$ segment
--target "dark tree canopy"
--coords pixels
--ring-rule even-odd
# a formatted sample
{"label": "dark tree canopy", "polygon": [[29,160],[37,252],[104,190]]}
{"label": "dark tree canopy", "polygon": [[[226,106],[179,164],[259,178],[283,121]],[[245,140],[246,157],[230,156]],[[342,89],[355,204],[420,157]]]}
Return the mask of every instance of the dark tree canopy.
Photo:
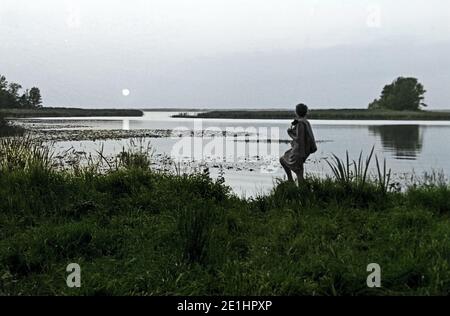
{"label": "dark tree canopy", "polygon": [[38,108],[42,107],[42,99],[41,94],[39,89],[35,87],[32,87],[29,92],[28,99],[32,107]]}
{"label": "dark tree canopy", "polygon": [[42,107],[42,98],[39,88],[34,87],[29,90],[24,90],[26,91],[20,95],[20,90],[23,89],[21,85],[13,82],[9,83],[8,82],[5,76],[0,75],[0,108],[38,108]]}
{"label": "dark tree canopy", "polygon": [[420,106],[427,106],[423,102],[426,91],[421,83],[415,78],[408,78],[400,77],[391,84],[385,86],[382,92],[380,99],[377,99],[369,105],[369,109],[386,109],[403,111],[405,110],[416,111],[420,110]]}

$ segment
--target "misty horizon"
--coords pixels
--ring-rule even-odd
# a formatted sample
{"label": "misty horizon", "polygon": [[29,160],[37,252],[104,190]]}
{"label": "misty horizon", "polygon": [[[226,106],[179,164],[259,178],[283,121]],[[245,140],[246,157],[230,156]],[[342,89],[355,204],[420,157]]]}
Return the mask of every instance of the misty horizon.
{"label": "misty horizon", "polygon": [[96,108],[136,108],[143,109],[166,108],[233,109],[255,108],[288,109],[301,101],[313,108],[364,108],[380,95],[383,86],[402,76],[413,76],[423,83],[427,92],[425,101],[431,110],[450,109],[450,73],[444,71],[450,69],[450,2],[439,0],[394,1],[292,1],[214,1],[198,0],[187,3],[179,0],[136,1],[131,4],[119,1],[69,1],[43,0],[38,3],[21,0],[5,0],[0,8],[0,61],[0,71],[9,81],[21,83],[25,87],[37,86],[41,89],[45,106]]}

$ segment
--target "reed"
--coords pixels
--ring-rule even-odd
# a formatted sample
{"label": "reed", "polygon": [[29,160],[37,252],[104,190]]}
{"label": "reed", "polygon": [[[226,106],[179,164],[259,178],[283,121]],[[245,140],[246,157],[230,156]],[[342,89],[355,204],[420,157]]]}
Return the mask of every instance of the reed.
{"label": "reed", "polygon": [[116,156],[116,167],[122,168],[126,168],[149,169],[151,165],[151,157],[154,152],[150,142],[145,144],[142,140],[134,141],[136,140],[130,140],[129,146],[123,147],[121,152]]}
{"label": "reed", "polygon": [[33,169],[40,169],[50,171],[53,167],[53,154],[49,146],[45,146],[41,141],[29,136],[24,137],[16,137],[0,138],[0,170],[4,172],[14,170],[22,170],[27,171]]}
{"label": "reed", "polygon": [[386,158],[381,166],[378,158],[375,154],[376,168],[376,175],[374,176],[370,174],[371,163],[373,159],[375,147],[373,146],[368,156],[364,160],[362,150],[357,160],[350,159],[348,151],[347,150],[345,159],[340,158],[336,155],[332,154],[331,161],[327,159],[326,161],[331,170],[334,177],[337,181],[346,186],[355,186],[359,188],[364,188],[367,183],[376,183],[379,190],[386,192],[392,187],[391,180],[391,170],[386,168]]}
{"label": "reed", "polygon": [[386,192],[390,189],[394,187],[391,183],[391,169],[388,170],[386,166],[386,160],[384,157],[382,169],[380,166],[379,160],[377,156],[376,157],[376,162],[377,174],[378,176],[377,181],[378,187],[381,191]]}

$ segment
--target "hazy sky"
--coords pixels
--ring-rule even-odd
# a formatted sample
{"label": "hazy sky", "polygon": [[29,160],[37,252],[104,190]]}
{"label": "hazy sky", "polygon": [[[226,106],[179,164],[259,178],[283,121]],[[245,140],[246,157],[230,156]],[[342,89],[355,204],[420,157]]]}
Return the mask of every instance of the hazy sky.
{"label": "hazy sky", "polygon": [[[428,92],[426,101],[434,108],[450,108],[450,0],[167,0],[38,0],[0,0],[0,73],[26,87],[35,85],[41,88],[46,106],[116,107],[286,107],[302,101],[314,107],[364,107],[378,96],[383,86],[398,76],[416,76],[423,82]],[[124,89],[129,89],[129,94],[124,96]]]}

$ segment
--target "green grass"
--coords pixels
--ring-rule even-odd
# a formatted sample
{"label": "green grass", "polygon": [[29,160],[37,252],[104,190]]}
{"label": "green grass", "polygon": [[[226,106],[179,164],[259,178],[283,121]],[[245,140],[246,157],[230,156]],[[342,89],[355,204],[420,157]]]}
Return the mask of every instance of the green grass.
{"label": "green grass", "polygon": [[[119,154],[117,163],[106,173],[100,173],[93,166],[57,171],[47,163],[48,151],[27,138],[24,145],[12,140],[0,143],[0,275],[0,295],[409,295],[431,295],[448,294],[450,289],[450,188],[444,184],[430,184],[414,187],[403,193],[383,189],[368,177],[363,186],[354,181],[343,182],[332,179],[310,179],[298,187],[291,183],[279,183],[270,194],[247,200],[235,197],[221,181],[212,181],[207,174],[181,175],[154,172],[148,166],[148,159],[133,157],[144,155],[142,151]],[[366,288],[366,266],[374,261],[382,267],[382,289]],[[82,286],[78,290],[66,287],[66,265],[75,262],[81,265]]]}
{"label": "green grass", "polygon": [[[380,110],[352,109],[337,109],[317,110],[311,109],[308,114],[308,119],[327,120],[450,120],[450,112],[420,111],[402,111]],[[210,111],[197,114],[199,115],[190,116],[185,113],[181,113],[173,117],[195,117],[202,118],[225,119],[291,119],[295,116],[294,111],[284,110],[229,110],[231,111],[224,110],[222,111]]]}
{"label": "green grass", "polygon": [[107,116],[119,116],[117,117],[126,116],[142,116],[143,112],[139,110],[125,109],[91,109],[69,108],[58,108],[46,107],[39,109],[0,109],[0,114],[6,117],[11,118],[18,118],[41,117],[81,117],[100,116],[98,117]]}

